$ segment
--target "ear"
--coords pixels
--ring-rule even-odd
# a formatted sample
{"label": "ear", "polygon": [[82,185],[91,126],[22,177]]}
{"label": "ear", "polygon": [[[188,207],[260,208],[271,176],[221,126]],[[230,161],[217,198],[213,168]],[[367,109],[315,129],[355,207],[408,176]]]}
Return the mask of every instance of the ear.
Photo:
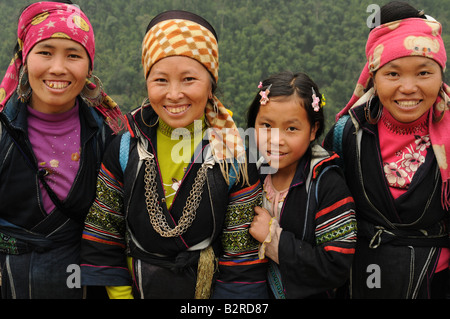
{"label": "ear", "polygon": [[313,126],[311,126],[310,138],[310,142],[314,141],[316,137],[316,134],[318,130],[320,125],[318,121],[317,120]]}

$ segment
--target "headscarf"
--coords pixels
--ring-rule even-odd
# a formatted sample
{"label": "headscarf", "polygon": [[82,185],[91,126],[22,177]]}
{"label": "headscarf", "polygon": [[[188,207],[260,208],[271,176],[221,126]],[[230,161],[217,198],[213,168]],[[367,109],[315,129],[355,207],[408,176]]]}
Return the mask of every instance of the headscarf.
{"label": "headscarf", "polygon": [[[146,79],[153,65],[161,59],[172,56],[185,56],[196,60],[206,68],[217,82],[218,80],[219,61],[217,36],[212,26],[201,17],[187,11],[167,11],[156,16],[150,23],[142,44],[142,63]],[[246,155],[243,141],[229,111],[223,105],[216,96],[213,96],[214,105],[208,102],[205,112],[205,116],[211,129],[209,136],[212,153],[217,163],[221,164],[222,171],[227,181],[229,176],[228,166],[222,163],[230,162],[238,177],[242,177],[244,182],[248,180],[246,169]],[[234,166],[238,162],[239,170]]]}
{"label": "headscarf", "polygon": [[[422,56],[432,59],[440,65],[444,72],[446,68],[447,56],[442,36],[442,25],[433,19],[408,18],[387,23],[374,28],[369,35],[366,46],[366,55],[367,61],[350,100],[344,109],[336,115],[336,119],[347,113],[352,107],[365,103],[374,92],[373,88],[365,93],[372,74],[391,61],[399,58],[411,56]],[[450,124],[450,116],[448,110],[450,101],[449,97],[450,87],[444,83],[431,112],[443,112],[443,118],[438,122],[433,122],[433,115],[429,118],[430,138],[442,178],[442,205],[447,211],[450,207],[450,169],[449,165],[450,155],[450,134],[448,134],[448,128]]]}
{"label": "headscarf", "polygon": [[[17,33],[17,41],[22,57],[18,54],[13,58],[0,85],[0,112],[14,93],[17,87],[19,79],[19,71],[26,61],[28,54],[34,46],[38,42],[52,38],[67,39],[73,40],[84,47],[90,59],[90,66],[92,71],[94,66],[95,46],[95,41],[93,29],[86,15],[82,12],[78,6],[63,3],[42,1],[30,5],[23,11],[19,19]],[[108,123],[116,134],[121,127],[118,122],[122,115],[118,106],[113,100],[102,91],[103,101],[95,107],[105,116]],[[97,87],[87,79],[86,85],[91,89],[95,89]]]}

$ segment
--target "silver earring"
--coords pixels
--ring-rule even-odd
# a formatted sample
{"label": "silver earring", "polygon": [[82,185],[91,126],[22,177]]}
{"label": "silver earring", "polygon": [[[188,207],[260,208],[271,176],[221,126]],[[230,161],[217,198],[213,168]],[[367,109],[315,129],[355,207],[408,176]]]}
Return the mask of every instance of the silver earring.
{"label": "silver earring", "polygon": [[32,92],[32,89],[29,83],[28,78],[28,74],[25,67],[22,67],[20,72],[18,85],[16,91],[21,101],[21,102],[25,103],[28,102]]}
{"label": "silver earring", "polygon": [[371,113],[371,106],[373,98],[376,96],[374,92],[370,97],[366,103],[364,110],[365,116],[366,119],[369,124],[377,124],[380,119],[382,115],[382,107],[380,104],[378,107],[378,111],[376,117],[377,118],[372,118]]}
{"label": "silver earring", "polygon": [[142,102],[141,107],[141,111],[140,109],[141,115],[141,119],[144,124],[148,127],[151,128],[155,126],[159,123],[159,117],[158,115],[157,119],[154,124],[150,124],[152,125],[146,123],[143,116],[143,112],[146,107],[151,106],[149,101],[148,97]]}
{"label": "silver earring", "polygon": [[101,81],[98,77],[94,75],[93,78],[94,78],[95,86],[97,86],[93,89],[90,89],[87,82],[86,84],[80,93],[80,96],[83,100],[88,106],[93,107],[100,105],[103,101],[103,97],[102,93],[103,89],[103,85]]}

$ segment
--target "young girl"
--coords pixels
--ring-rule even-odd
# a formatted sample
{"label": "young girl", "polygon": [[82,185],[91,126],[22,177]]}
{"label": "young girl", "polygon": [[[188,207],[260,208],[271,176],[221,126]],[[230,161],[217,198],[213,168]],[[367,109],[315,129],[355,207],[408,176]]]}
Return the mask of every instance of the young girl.
{"label": "young girl", "polygon": [[261,243],[260,250],[260,258],[269,257],[270,261],[268,280],[271,290],[275,298],[293,298],[326,297],[327,293],[340,286],[348,279],[354,251],[356,236],[356,226],[353,200],[343,178],[340,169],[332,163],[337,156],[329,153],[314,142],[323,130],[324,120],[323,111],[324,99],[315,83],[306,74],[285,72],[273,76],[261,83],[261,90],[252,103],[248,115],[248,126],[256,129],[256,138],[259,151],[274,172],[266,176],[261,175],[264,181],[263,207],[255,207],[256,215],[251,225],[250,234]]}

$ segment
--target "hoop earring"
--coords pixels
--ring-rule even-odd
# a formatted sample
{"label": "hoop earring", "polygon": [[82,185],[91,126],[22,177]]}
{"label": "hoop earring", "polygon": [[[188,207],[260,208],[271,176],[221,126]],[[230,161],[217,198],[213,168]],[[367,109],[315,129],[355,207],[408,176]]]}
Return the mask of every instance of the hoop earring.
{"label": "hoop earring", "polygon": [[376,118],[372,118],[371,115],[371,111],[370,107],[373,99],[375,95],[375,94],[376,93],[372,94],[366,103],[366,105],[364,108],[365,117],[368,123],[373,125],[378,123],[382,115],[382,107],[380,107],[378,108],[378,112]]}
{"label": "hoop earring", "polygon": [[155,126],[159,123],[159,115],[156,120],[155,123],[150,125],[146,123],[143,116],[143,112],[146,107],[150,106],[150,102],[146,103],[147,100],[149,100],[148,97],[143,100],[143,101],[140,108],[141,108],[141,119],[144,124],[148,127],[151,128]]}
{"label": "hoop earring", "polygon": [[447,107],[448,109],[450,102],[450,100],[447,99],[447,96],[443,87],[441,85],[440,94],[440,95],[444,102],[444,108],[438,117],[435,116],[435,109],[432,110],[432,119],[433,123],[437,123],[441,121],[443,118]]}
{"label": "hoop earring", "polygon": [[28,78],[28,74],[25,67],[22,67],[20,72],[18,84],[16,91],[21,101],[21,102],[25,103],[28,102],[32,92],[32,89],[29,83]]}
{"label": "hoop earring", "polygon": [[93,89],[89,88],[89,84],[87,82],[80,93],[80,96],[83,100],[88,106],[93,107],[100,105],[103,101],[104,98],[102,94],[103,89],[103,85],[101,81],[96,75],[93,76],[95,84],[96,87]]}

